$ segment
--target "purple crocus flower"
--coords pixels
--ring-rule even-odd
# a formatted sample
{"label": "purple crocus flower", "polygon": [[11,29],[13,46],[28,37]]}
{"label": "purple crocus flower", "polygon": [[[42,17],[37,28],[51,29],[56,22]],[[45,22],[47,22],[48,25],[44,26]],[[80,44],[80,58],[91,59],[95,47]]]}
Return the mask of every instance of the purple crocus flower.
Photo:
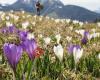
{"label": "purple crocus flower", "polygon": [[76,49],[80,49],[81,47],[79,45],[75,45],[71,44],[68,46],[68,51],[71,55],[73,52],[73,50],[76,46]]}
{"label": "purple crocus flower", "polygon": [[84,37],[87,37],[89,34],[89,32],[87,31],[84,32]]}
{"label": "purple crocus flower", "polygon": [[75,49],[81,49],[81,46],[79,45],[75,45],[73,46],[77,48]]}
{"label": "purple crocus flower", "polygon": [[9,33],[14,33],[16,30],[15,26],[9,26],[8,29]]}
{"label": "purple crocus flower", "polygon": [[69,47],[69,53],[72,53],[74,57],[75,65],[77,63],[82,56],[83,52],[83,50],[80,45],[72,45],[72,43]]}
{"label": "purple crocus flower", "polygon": [[88,41],[88,37],[89,33],[90,32],[86,31],[85,30],[84,35],[81,41],[82,44],[86,45]]}
{"label": "purple crocus flower", "polygon": [[2,28],[0,31],[2,34],[7,34],[8,33],[8,29],[6,28]]}
{"label": "purple crocus flower", "polygon": [[5,27],[1,29],[1,32],[4,34],[12,33],[16,33],[17,31],[16,27],[14,26],[8,26],[10,27]]}
{"label": "purple crocus flower", "polygon": [[21,57],[22,53],[22,51],[23,51],[21,46],[20,45],[18,46],[14,44],[5,43],[3,47],[4,54],[6,58],[7,58],[9,63],[15,72],[16,70],[16,68],[19,61]]}
{"label": "purple crocus flower", "polygon": [[35,56],[35,51],[37,48],[37,44],[35,40],[34,39],[30,40],[26,39],[26,40],[22,42],[23,49],[27,52],[30,59],[33,60]]}
{"label": "purple crocus flower", "polygon": [[68,47],[68,51],[69,53],[73,53],[73,51],[74,45],[70,44]]}
{"label": "purple crocus flower", "polygon": [[19,38],[23,41],[26,40],[27,36],[27,33],[29,32],[23,31],[18,31]]}
{"label": "purple crocus flower", "polygon": [[13,25],[11,26],[9,26],[8,29],[9,33],[18,33],[19,30]]}
{"label": "purple crocus flower", "polygon": [[83,37],[81,41],[82,44],[86,45],[88,41],[89,40],[85,37]]}

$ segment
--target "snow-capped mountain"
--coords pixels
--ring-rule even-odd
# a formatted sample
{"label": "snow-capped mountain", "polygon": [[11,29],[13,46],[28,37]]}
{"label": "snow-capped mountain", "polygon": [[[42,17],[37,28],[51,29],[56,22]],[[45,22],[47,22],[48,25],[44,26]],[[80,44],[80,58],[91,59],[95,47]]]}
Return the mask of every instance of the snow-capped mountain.
{"label": "snow-capped mountain", "polygon": [[[46,15],[57,18],[69,18],[78,20],[83,21],[92,21],[96,19],[100,19],[100,14],[98,13],[96,13],[87,9],[77,6],[71,5],[65,5],[59,0],[40,0],[41,4],[43,4],[44,7],[42,11],[41,10],[41,15]],[[17,11],[15,10],[19,11],[17,10],[22,10],[22,9],[28,12],[34,13],[36,12],[35,5],[35,4],[37,0],[17,0],[16,2],[10,5],[4,5],[6,6],[0,5],[0,10],[5,11],[13,10]]]}

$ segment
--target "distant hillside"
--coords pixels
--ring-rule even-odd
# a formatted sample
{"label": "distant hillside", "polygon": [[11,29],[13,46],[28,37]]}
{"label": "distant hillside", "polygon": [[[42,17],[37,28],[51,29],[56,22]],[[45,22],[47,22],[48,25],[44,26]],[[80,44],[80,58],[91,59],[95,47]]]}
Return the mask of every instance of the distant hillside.
{"label": "distant hillside", "polygon": [[[53,11],[57,14],[58,17],[59,15],[59,18],[69,18],[78,20],[83,21],[92,21],[96,19],[100,19],[100,14],[98,13],[93,12],[81,7],[72,5],[65,5],[67,6],[62,6],[62,8],[57,8]],[[52,12],[51,13],[52,15]]]}
{"label": "distant hillside", "polygon": [[100,7],[97,11],[96,9],[95,12],[100,13]]}
{"label": "distant hillside", "polygon": [[[89,10],[78,6],[70,5],[63,5],[63,3],[59,0],[41,0],[42,5],[43,3],[44,8],[41,13],[43,15],[47,15],[51,17],[58,18],[67,18],[83,21],[94,21],[96,19],[100,19],[100,14],[98,13],[93,12]],[[5,11],[13,10],[17,11],[20,10],[24,10],[28,12],[35,13],[36,11],[35,6],[34,6],[36,2],[35,0],[31,0],[27,2],[27,0],[26,1],[22,0],[18,0],[18,1],[11,5],[8,5],[4,6],[0,5],[0,10]]]}

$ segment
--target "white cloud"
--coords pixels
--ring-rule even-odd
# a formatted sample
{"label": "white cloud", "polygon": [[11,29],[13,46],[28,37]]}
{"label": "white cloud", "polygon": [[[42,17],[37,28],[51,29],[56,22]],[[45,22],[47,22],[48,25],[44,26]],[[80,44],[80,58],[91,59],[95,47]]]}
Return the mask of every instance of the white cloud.
{"label": "white cloud", "polygon": [[18,0],[0,0],[0,4],[12,4]]}
{"label": "white cloud", "polygon": [[100,9],[100,0],[60,0],[66,5],[77,5],[83,7],[84,7],[93,11],[98,9],[99,7]]}

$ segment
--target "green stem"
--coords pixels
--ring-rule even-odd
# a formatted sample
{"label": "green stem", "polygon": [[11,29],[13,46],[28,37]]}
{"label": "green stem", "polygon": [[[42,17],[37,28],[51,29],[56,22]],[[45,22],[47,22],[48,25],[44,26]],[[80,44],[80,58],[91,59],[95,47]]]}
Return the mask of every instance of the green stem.
{"label": "green stem", "polygon": [[13,79],[14,80],[16,80],[15,73],[12,69]]}
{"label": "green stem", "polygon": [[33,68],[35,64],[37,59],[33,59],[35,60],[30,62],[32,63],[29,64],[28,73],[27,80],[30,80],[30,77],[33,70]]}
{"label": "green stem", "polygon": [[22,80],[25,80],[25,76],[26,70],[28,68],[26,68],[28,64],[29,60],[28,60],[26,64],[24,65],[24,69],[22,73]]}

